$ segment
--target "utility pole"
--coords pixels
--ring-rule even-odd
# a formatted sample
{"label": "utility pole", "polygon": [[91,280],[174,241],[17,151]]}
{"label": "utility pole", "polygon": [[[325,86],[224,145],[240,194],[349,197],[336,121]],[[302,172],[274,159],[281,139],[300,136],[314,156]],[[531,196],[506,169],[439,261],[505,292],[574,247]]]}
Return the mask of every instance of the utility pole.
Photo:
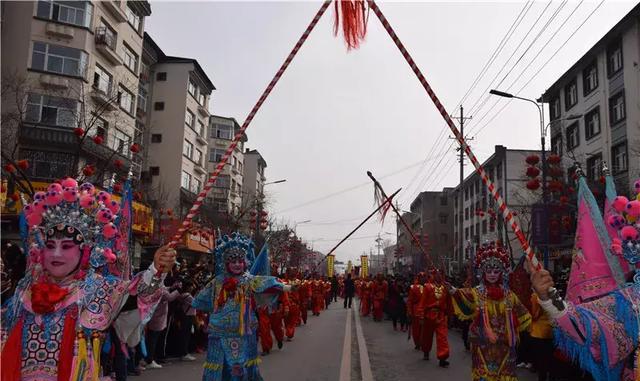
{"label": "utility pole", "polygon": [[[456,259],[459,268],[461,268],[464,257],[464,238],[463,234],[464,230],[463,223],[464,225],[464,217],[462,212],[464,209],[463,185],[464,179],[464,167],[465,153],[461,145],[457,149],[459,152],[459,203],[458,203],[460,215],[458,226],[459,237],[458,238],[458,255]],[[464,124],[466,119],[471,120],[473,116],[465,117],[464,114],[464,109],[462,105],[460,107],[460,117],[451,116],[459,121],[461,135],[464,139],[467,142],[474,139],[464,135]]]}

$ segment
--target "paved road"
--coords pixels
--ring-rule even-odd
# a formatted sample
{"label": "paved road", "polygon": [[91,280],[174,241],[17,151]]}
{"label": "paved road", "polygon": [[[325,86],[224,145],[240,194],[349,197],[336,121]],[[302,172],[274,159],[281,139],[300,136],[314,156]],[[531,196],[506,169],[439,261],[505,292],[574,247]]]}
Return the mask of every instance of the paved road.
{"label": "paved road", "polygon": [[[274,349],[270,355],[264,357],[261,366],[261,373],[266,381],[411,381],[422,379],[437,379],[441,377],[453,381],[470,379],[470,354],[464,351],[459,332],[455,331],[450,333],[451,356],[451,367],[447,369],[438,368],[436,360],[426,361],[422,360],[422,353],[414,350],[412,344],[408,342],[406,333],[394,332],[390,321],[374,322],[369,318],[360,318],[354,309],[350,312],[342,308],[342,302],[333,304],[318,317],[309,316],[308,325],[299,327],[292,342],[286,342],[282,350]],[[159,370],[147,370],[139,377],[132,377],[129,381],[184,381],[199,380],[201,376],[202,356],[197,361],[189,363],[177,361]],[[534,380],[535,376],[526,370],[518,377],[524,381]]]}

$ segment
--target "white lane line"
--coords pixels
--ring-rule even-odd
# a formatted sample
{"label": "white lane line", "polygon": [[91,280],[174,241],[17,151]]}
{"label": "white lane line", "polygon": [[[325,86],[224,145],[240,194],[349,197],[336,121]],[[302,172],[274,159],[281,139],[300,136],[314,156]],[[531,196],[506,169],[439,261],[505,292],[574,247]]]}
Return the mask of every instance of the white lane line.
{"label": "white lane line", "polygon": [[348,308],[347,315],[345,333],[342,356],[339,381],[351,381],[351,330],[352,320],[351,316],[352,310]]}
{"label": "white lane line", "polygon": [[360,321],[360,316],[358,312],[355,313],[356,329],[356,333],[359,351],[360,357],[360,365],[361,369],[362,381],[374,381],[373,376],[367,348],[362,328]]}

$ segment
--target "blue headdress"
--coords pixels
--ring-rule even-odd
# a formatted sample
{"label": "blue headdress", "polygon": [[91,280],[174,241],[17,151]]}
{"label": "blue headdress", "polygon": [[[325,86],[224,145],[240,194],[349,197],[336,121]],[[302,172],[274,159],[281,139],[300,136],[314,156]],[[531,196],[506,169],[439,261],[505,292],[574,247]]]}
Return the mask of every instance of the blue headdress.
{"label": "blue headdress", "polygon": [[246,268],[249,269],[255,259],[254,242],[248,237],[236,232],[229,236],[225,235],[216,240],[216,246],[214,250],[215,272],[216,276],[226,273],[225,261],[240,257],[244,257],[246,264]]}

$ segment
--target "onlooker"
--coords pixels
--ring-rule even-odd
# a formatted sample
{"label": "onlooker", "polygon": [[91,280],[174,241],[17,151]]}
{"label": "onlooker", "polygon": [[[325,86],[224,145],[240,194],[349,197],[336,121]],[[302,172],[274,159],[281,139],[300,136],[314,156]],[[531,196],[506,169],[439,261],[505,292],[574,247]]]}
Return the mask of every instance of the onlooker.
{"label": "onlooker", "polygon": [[168,304],[173,301],[179,296],[179,292],[175,289],[181,285],[177,282],[167,289],[163,289],[163,295],[152,317],[147,325],[146,343],[147,351],[147,357],[145,361],[147,364],[146,368],[151,369],[158,369],[163,367],[157,361],[158,345],[159,339],[163,336],[163,332],[166,332],[168,311]]}
{"label": "onlooker", "polygon": [[353,297],[355,293],[355,285],[353,280],[352,279],[351,274],[348,274],[344,284],[344,295],[345,293],[344,302],[344,308],[352,308],[352,303]]}

